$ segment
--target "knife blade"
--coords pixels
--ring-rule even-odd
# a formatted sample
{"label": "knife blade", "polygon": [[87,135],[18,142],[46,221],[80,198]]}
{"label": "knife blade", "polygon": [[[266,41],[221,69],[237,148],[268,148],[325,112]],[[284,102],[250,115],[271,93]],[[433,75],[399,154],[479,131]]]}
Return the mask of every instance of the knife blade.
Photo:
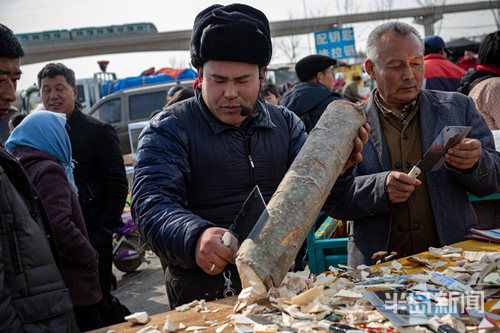
{"label": "knife blade", "polygon": [[413,178],[417,178],[422,171],[436,171],[440,169],[445,162],[445,158],[444,156],[449,149],[455,146],[465,138],[471,129],[471,126],[445,126],[440,132],[422,158],[411,170],[408,175]]}
{"label": "knife blade", "polygon": [[254,228],[256,233],[260,233],[260,231],[269,217],[269,213],[267,209],[265,201],[258,185],[256,185],[243,204],[239,212],[229,230],[238,240],[239,246],[251,233]]}

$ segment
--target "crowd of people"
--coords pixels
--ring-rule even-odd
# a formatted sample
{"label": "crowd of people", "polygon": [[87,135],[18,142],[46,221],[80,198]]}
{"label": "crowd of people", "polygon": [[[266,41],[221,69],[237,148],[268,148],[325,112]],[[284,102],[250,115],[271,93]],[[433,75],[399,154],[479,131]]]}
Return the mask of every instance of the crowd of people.
{"label": "crowd of people", "polygon": [[[242,286],[233,260],[240,241],[232,234],[229,248],[221,242],[251,190],[257,185],[268,202],[327,105],[341,97],[355,103],[363,100],[356,89],[362,78],[354,75],[352,82],[345,82],[342,73],[335,73],[336,60],[322,55],[309,55],[295,64],[299,82],[281,89],[263,83],[272,54],[270,27],[266,14],[246,4],[211,5],[195,17],[190,47],[191,63],[200,75],[193,88],[173,91],[165,108],[155,112],[140,137],[134,170],[131,211],[141,235],[164,265],[167,297],[171,308],[196,299],[211,300],[227,296],[228,278],[232,292],[239,293]],[[390,22],[377,26],[367,38],[365,71],[376,87],[362,104],[368,122],[359,128],[351,154],[323,209],[331,217],[353,221],[348,248],[349,265],[373,264],[372,255],[380,251],[396,251],[398,258],[463,240],[469,228],[478,226],[488,228],[500,226],[495,202],[473,208],[467,195],[486,196],[500,189],[500,154],[496,151],[491,129],[497,129],[500,103],[500,31],[489,34],[480,45],[476,66],[466,71],[447,62],[445,42],[438,36],[421,37],[416,29],[406,23]],[[0,330],[73,332],[89,330],[122,321],[129,312],[111,293],[112,233],[119,225],[128,189],[123,160],[114,128],[83,113],[76,102],[75,73],[65,65],[50,63],[41,69],[37,78],[44,110],[11,118],[9,140],[0,149]],[[8,114],[21,73],[20,60],[25,53],[11,30],[0,23],[0,118]],[[468,137],[446,152],[444,166],[436,171],[424,171],[417,179],[407,175],[444,126],[449,125],[471,126]],[[293,269],[302,269],[299,257]]]}

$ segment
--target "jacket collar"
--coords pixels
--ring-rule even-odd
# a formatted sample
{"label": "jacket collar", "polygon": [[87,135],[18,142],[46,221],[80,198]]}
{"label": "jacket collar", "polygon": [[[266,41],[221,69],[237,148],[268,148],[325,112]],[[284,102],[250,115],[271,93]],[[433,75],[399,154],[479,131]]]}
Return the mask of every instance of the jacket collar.
{"label": "jacket collar", "polygon": [[[272,121],[268,108],[265,102],[259,94],[259,96],[255,105],[255,116],[249,115],[244,121],[239,128],[244,130],[253,127],[260,127],[272,129],[276,127],[276,126]],[[234,126],[228,125],[223,123],[214,117],[204,102],[202,96],[200,89],[196,89],[195,94],[199,107],[203,116],[206,120],[209,126],[214,134],[219,134],[224,131],[238,129]]]}
{"label": "jacket collar", "polygon": [[[419,102],[420,124],[420,128],[422,147],[422,155],[428,150],[434,139],[439,133],[441,129],[438,125],[438,118],[441,106],[442,105],[438,99],[425,89],[422,89],[420,93]],[[374,146],[380,163],[383,170],[390,170],[391,168],[387,146],[384,138],[385,138],[379,119],[378,108],[374,100],[375,89],[368,100],[362,105],[366,112],[367,121],[371,127],[371,131],[369,135],[370,140]]]}
{"label": "jacket collar", "polygon": [[378,159],[383,170],[390,170],[391,168],[388,151],[381,125],[378,112],[378,108],[374,99],[374,95],[376,91],[375,88],[371,94],[370,98],[365,102],[361,105],[365,109],[365,113],[367,118],[367,122],[371,126],[371,130],[369,135],[369,139],[372,143],[375,149]]}
{"label": "jacket collar", "polygon": [[447,60],[445,56],[441,54],[433,53],[429,54],[424,56],[424,62],[425,60],[438,59],[443,60]]}
{"label": "jacket collar", "polygon": [[68,116],[67,123],[70,127],[71,128],[82,115],[81,111],[76,107],[75,107],[73,111],[69,117]]}

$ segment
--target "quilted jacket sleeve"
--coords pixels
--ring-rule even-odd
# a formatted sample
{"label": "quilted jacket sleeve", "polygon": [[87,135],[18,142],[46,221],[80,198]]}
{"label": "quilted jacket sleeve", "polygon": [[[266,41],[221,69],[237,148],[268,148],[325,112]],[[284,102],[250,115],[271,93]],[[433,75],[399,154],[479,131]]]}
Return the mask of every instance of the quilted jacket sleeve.
{"label": "quilted jacket sleeve", "polygon": [[385,182],[388,175],[389,171],[357,176],[357,164],[348,170],[337,180],[325,205],[330,208],[329,215],[339,219],[349,220],[361,218],[373,215],[393,212],[396,206],[391,204],[387,196]]}
{"label": "quilted jacket sleeve", "polygon": [[83,233],[72,220],[71,187],[61,166],[54,162],[42,162],[43,163],[38,172],[34,174],[33,183],[39,194],[46,209],[55,236],[55,240],[58,252],[61,258],[69,262],[79,264],[97,263],[96,254],[89,241],[86,234]]}
{"label": "quilted jacket sleeve", "polygon": [[283,106],[278,106],[279,110],[283,113],[286,123],[287,122],[289,134],[290,142],[289,151],[289,155],[287,168],[289,168],[298,153],[305,142],[307,138],[307,134],[305,130],[305,125],[296,114],[292,112]]}
{"label": "quilted jacket sleeve", "polygon": [[195,257],[195,248],[200,234],[206,229],[215,225],[194,214],[187,209],[188,189],[191,173],[188,161],[188,138],[184,127],[174,115],[164,112],[159,118],[155,118],[141,133],[135,167],[134,182],[132,193],[132,213],[139,230],[157,255],[167,262],[177,264],[184,268],[191,268],[196,266]]}

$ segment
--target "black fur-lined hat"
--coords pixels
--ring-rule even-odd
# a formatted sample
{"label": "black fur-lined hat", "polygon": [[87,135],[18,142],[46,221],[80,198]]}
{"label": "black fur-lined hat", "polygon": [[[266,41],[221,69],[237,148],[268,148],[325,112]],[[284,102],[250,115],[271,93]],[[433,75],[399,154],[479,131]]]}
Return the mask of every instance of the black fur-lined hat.
{"label": "black fur-lined hat", "polygon": [[190,48],[191,62],[195,68],[203,65],[206,61],[211,60],[244,62],[264,66],[268,65],[271,59],[272,47],[269,23],[264,13],[252,7],[242,4],[232,4],[227,6],[213,5],[200,12],[195,19],[192,32]]}
{"label": "black fur-lined hat", "polygon": [[295,68],[297,76],[301,82],[305,82],[310,80],[316,76],[320,72],[332,66],[336,65],[337,61],[333,58],[323,55],[311,55],[302,59],[297,62]]}

